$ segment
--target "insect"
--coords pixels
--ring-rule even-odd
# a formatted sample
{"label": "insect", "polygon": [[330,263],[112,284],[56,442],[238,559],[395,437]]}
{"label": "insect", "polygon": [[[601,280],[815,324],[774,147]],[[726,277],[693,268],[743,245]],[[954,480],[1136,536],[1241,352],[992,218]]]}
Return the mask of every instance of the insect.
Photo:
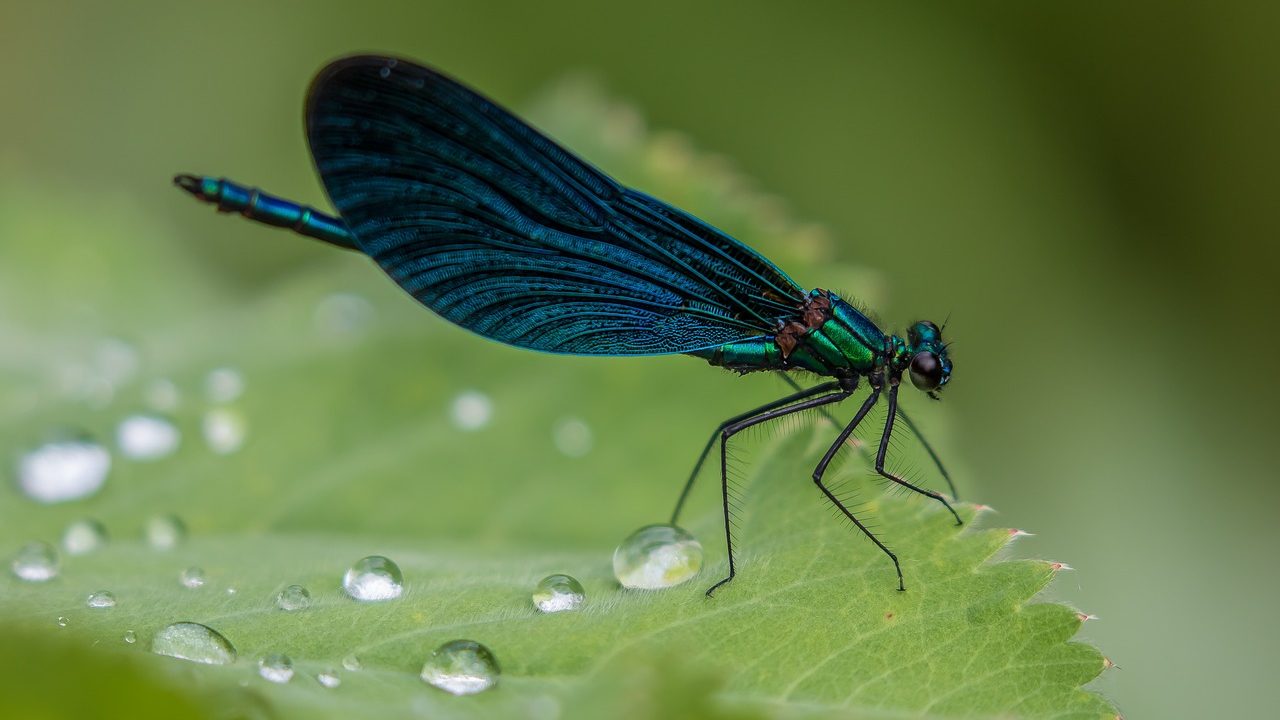
{"label": "insect", "polygon": [[[811,474],[818,489],[893,562],[900,590],[905,589],[899,558],[822,482],[830,461],[883,395],[887,400],[887,415],[875,457],[875,470],[890,481],[940,502],[962,523],[944,495],[920,487],[884,469],[889,440],[899,417],[921,441],[955,496],[954,485],[936,454],[897,404],[902,375],[934,399],[951,378],[952,364],[938,326],[925,320],[912,324],[905,338],[886,333],[855,307],[826,289],[806,291],[771,262],[742,243],[681,210],[618,183],[488,99],[431,68],[388,57],[358,55],[330,63],[313,81],[305,107],[306,132],[314,162],[338,217],[230,181],[207,176],[177,175],[174,183],[196,197],[229,212],[368,255],[396,283],[426,307],[465,329],[506,344],[551,353],[604,356],[687,354],[736,372],[781,371],[796,392],[722,422],[713,432],[683,488],[671,519],[675,525],[702,465],[719,439],[728,575],[707,590],[708,596],[736,576],[730,516],[726,450],[729,438],[749,427],[849,399],[864,378],[871,391]],[[804,390],[785,373],[805,370],[826,380]]]}

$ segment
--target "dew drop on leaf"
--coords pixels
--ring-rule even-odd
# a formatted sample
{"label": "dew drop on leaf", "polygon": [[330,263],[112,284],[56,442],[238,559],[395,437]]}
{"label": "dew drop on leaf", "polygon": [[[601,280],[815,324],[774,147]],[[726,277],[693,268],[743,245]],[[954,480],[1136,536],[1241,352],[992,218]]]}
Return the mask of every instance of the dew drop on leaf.
{"label": "dew drop on leaf", "polygon": [[56,438],[25,453],[18,459],[17,476],[19,487],[30,499],[46,504],[62,502],[84,498],[97,492],[106,481],[111,465],[111,456],[108,450],[85,434],[60,432]]}
{"label": "dew drop on leaf", "polygon": [[468,640],[455,640],[446,643],[437,648],[426,661],[421,673],[422,679],[429,684],[454,695],[466,695],[478,693],[493,687],[497,682],[500,671],[497,661],[488,648],[476,642]]}
{"label": "dew drop on leaf", "polygon": [[135,631],[131,630],[127,630],[122,637],[123,641],[128,644],[135,644],[137,640],[137,636]]}
{"label": "dew drop on leaf", "polygon": [[593,436],[590,428],[581,418],[567,417],[557,421],[553,427],[552,435],[554,444],[559,452],[568,457],[575,458],[583,457],[589,453],[593,446]]}
{"label": "dew drop on leaf", "polygon": [[37,541],[28,543],[21,548],[12,560],[11,567],[12,572],[17,578],[29,582],[44,582],[53,579],[59,574],[60,564],[57,552],[50,544]]}
{"label": "dew drop on leaf", "polygon": [[336,688],[341,684],[341,680],[335,669],[327,669],[315,675],[317,680],[322,686],[329,688]]}
{"label": "dew drop on leaf", "polygon": [[269,681],[276,683],[287,683],[292,679],[294,672],[292,660],[287,655],[279,653],[274,653],[261,658],[258,663],[258,672],[260,676]]}
{"label": "dew drop on leaf", "polygon": [[236,660],[237,652],[233,645],[223,636],[215,630],[204,625],[192,622],[179,622],[168,625],[156,634],[151,643],[151,651],[156,654],[168,656],[204,664],[221,665],[230,664]]}
{"label": "dew drop on leaf", "polygon": [[357,671],[361,670],[363,666],[361,661],[357,655],[353,654],[348,654],[342,658],[342,666],[349,671]]}
{"label": "dew drop on leaf", "polygon": [[86,606],[95,609],[107,609],[115,607],[116,601],[114,594],[109,591],[104,590],[91,593],[86,600]]}
{"label": "dew drop on leaf", "polygon": [[143,461],[156,460],[170,455],[178,448],[180,441],[180,434],[176,426],[167,419],[156,415],[139,414],[131,416],[122,421],[117,428],[116,441],[121,452],[130,459]]}
{"label": "dew drop on leaf", "polygon": [[203,569],[198,567],[190,567],[181,571],[179,578],[180,583],[185,587],[191,589],[196,589],[204,586],[206,581],[206,577]]}
{"label": "dew drop on leaf", "polygon": [[221,404],[230,402],[238,398],[244,391],[244,379],[240,372],[234,368],[222,367],[211,371],[207,376],[205,382],[206,395],[211,402]]}
{"label": "dew drop on leaf", "polygon": [[403,589],[402,575],[398,566],[388,558],[376,555],[363,558],[348,569],[343,578],[343,588],[350,597],[359,601],[369,602],[390,600],[399,597]]}
{"label": "dew drop on leaf", "polygon": [[552,613],[575,610],[581,605],[585,598],[585,592],[580,582],[571,576],[563,574],[554,574],[544,578],[539,582],[532,595],[532,600],[536,608],[543,613]]}
{"label": "dew drop on leaf", "polygon": [[170,514],[154,516],[148,520],[145,529],[145,535],[148,543],[152,548],[160,550],[171,550],[181,543],[186,535],[186,527],[184,522],[176,516]]}
{"label": "dew drop on leaf", "polygon": [[702,563],[702,548],[699,542],[685,530],[671,525],[656,524],[642,527],[630,536],[614,551],[613,564],[615,576],[623,587],[634,589],[659,589],[672,587],[690,580],[700,571]]}
{"label": "dew drop on leaf", "polygon": [[84,555],[100,549],[106,545],[108,538],[106,529],[99,521],[92,519],[83,519],[74,522],[67,527],[62,536],[62,547],[68,555]]}
{"label": "dew drop on leaf", "polygon": [[303,610],[309,607],[311,600],[310,592],[304,587],[300,585],[295,584],[287,587],[280,591],[276,597],[275,602],[276,606],[281,610],[290,612]]}
{"label": "dew drop on leaf", "polygon": [[59,627],[66,627],[69,623],[69,619],[64,616],[59,616],[56,622]]}
{"label": "dew drop on leaf", "polygon": [[216,408],[205,413],[202,422],[202,431],[207,445],[216,454],[225,455],[233,453],[240,449],[244,444],[247,434],[247,424],[243,415],[238,411],[231,408]]}

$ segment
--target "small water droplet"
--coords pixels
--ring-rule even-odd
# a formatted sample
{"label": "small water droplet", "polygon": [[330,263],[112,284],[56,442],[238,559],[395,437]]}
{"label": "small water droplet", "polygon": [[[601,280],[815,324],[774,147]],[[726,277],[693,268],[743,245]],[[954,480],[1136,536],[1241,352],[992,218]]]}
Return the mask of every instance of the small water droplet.
{"label": "small water droplet", "polygon": [[496,684],[500,671],[497,661],[488,648],[476,642],[468,640],[455,640],[446,643],[437,648],[426,661],[421,673],[422,679],[433,686],[455,695],[470,695],[489,689]]}
{"label": "small water droplet", "polygon": [[329,688],[336,688],[341,684],[341,680],[335,669],[327,669],[315,675],[317,680],[322,686]]}
{"label": "small water droplet", "polygon": [[571,576],[563,574],[553,574],[542,579],[538,584],[532,595],[533,602],[539,611],[546,613],[553,613],[577,609],[585,599],[585,592],[580,582]]}
{"label": "small water droplet", "polygon": [[225,589],[226,595],[231,596],[236,595],[238,591],[236,587],[232,586]]}
{"label": "small water droplet", "polygon": [[402,575],[398,566],[388,558],[374,555],[363,558],[355,563],[345,574],[343,580],[343,588],[350,597],[359,601],[383,601],[398,598],[403,589]]}
{"label": "small water droplet", "polygon": [[155,460],[171,454],[177,449],[180,441],[180,432],[168,419],[153,415],[134,415],[123,420],[117,428],[117,445],[125,456],[135,460]]}
{"label": "small water droplet", "polygon": [[180,402],[180,394],[176,384],[171,379],[161,378],[150,382],[144,392],[146,404],[155,411],[164,412],[171,412],[177,408]]}
{"label": "small water droplet", "polygon": [[223,367],[212,370],[205,379],[205,388],[208,399],[213,403],[222,404],[228,403],[238,398],[243,393],[245,385],[242,374],[233,368]]}
{"label": "small water droplet", "polygon": [[389,67],[384,67],[379,70],[380,77],[385,79],[390,77],[391,71]]}
{"label": "small water droplet", "polygon": [[69,623],[69,619],[64,616],[59,616],[56,621],[56,624],[60,627],[67,627]]}
{"label": "small water droplet", "polygon": [[127,630],[123,635],[122,639],[125,643],[130,644],[135,644],[137,640],[137,636],[134,630]]}
{"label": "small water droplet", "polygon": [[593,446],[593,436],[590,428],[582,419],[571,417],[561,419],[554,424],[552,433],[555,446],[564,455],[573,458],[583,457],[589,453]]}
{"label": "small water droplet", "polygon": [[223,455],[234,453],[242,447],[245,441],[247,433],[247,423],[243,415],[239,411],[229,408],[215,408],[205,413],[202,420],[202,431],[207,445],[213,452]]}
{"label": "small water droplet", "polygon": [[206,582],[206,577],[202,568],[196,567],[190,567],[181,571],[179,578],[181,584],[185,587],[191,589],[196,589],[204,586]]}
{"label": "small water droplet", "polygon": [[342,665],[346,670],[354,672],[361,670],[363,666],[361,661],[357,655],[353,654],[349,654],[342,658]]}
{"label": "small water droplet", "polygon": [[62,538],[62,548],[70,555],[83,555],[98,550],[106,545],[108,538],[106,529],[99,521],[92,519],[84,519],[71,523],[64,532]]}
{"label": "small water droplet", "polygon": [[339,292],[328,295],[318,303],[313,315],[313,321],[317,331],[326,336],[338,340],[355,340],[365,333],[375,316],[375,309],[367,299],[354,293]]}
{"label": "small water droplet", "polygon": [[275,653],[261,658],[258,663],[258,672],[261,677],[275,683],[287,683],[292,679],[294,672],[292,660],[285,654]]}
{"label": "small water droplet", "polygon": [[116,601],[114,594],[109,591],[104,590],[95,592],[88,596],[86,603],[87,607],[97,609],[106,609],[115,607]]}
{"label": "small water droplet", "polygon": [[111,454],[102,446],[83,434],[60,432],[54,439],[22,455],[18,461],[17,476],[20,488],[31,499],[41,503],[56,503],[84,498],[97,492],[105,482],[111,466]]}
{"label": "small water droplet", "polygon": [[53,579],[59,574],[60,564],[57,552],[52,546],[47,543],[37,541],[28,543],[21,548],[12,560],[11,567],[12,573],[19,579],[30,582],[44,582]]}
{"label": "small water droplet", "polygon": [[204,625],[192,622],[178,622],[166,626],[152,639],[151,652],[199,663],[218,665],[230,664],[236,660],[237,652],[233,645],[223,636],[215,630]]}
{"label": "small water droplet", "polygon": [[154,516],[148,520],[145,529],[145,535],[148,543],[152,548],[160,550],[171,550],[181,543],[186,535],[186,527],[184,522],[174,514]]}
{"label": "small water droplet", "polygon": [[310,592],[304,587],[300,585],[294,584],[283,589],[277,596],[275,600],[276,607],[282,610],[291,612],[303,610],[309,607],[311,600]]}
{"label": "small water droplet", "polygon": [[613,564],[615,576],[623,587],[635,589],[658,589],[676,586],[693,578],[700,570],[702,562],[702,547],[696,539],[683,529],[669,525],[650,525],[641,528],[630,536],[614,551]]}
{"label": "small water droplet", "polygon": [[492,403],[489,397],[478,391],[470,390],[459,394],[453,401],[451,407],[451,418],[454,425],[461,430],[470,431],[478,430],[488,425],[492,417]]}

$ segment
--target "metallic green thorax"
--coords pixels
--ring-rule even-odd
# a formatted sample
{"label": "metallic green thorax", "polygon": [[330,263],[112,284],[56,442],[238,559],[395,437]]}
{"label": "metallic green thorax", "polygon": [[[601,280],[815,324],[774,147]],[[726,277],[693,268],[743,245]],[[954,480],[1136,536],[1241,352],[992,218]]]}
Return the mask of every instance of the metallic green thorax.
{"label": "metallic green thorax", "polygon": [[781,319],[776,333],[690,353],[707,360],[710,364],[741,372],[797,369],[837,378],[879,375],[886,369],[889,378],[899,378],[916,353],[922,351],[942,352],[940,338],[931,324],[923,323],[912,326],[909,342],[897,336],[887,334],[861,312],[828,290],[815,289],[811,292],[805,304],[798,308],[795,317]]}

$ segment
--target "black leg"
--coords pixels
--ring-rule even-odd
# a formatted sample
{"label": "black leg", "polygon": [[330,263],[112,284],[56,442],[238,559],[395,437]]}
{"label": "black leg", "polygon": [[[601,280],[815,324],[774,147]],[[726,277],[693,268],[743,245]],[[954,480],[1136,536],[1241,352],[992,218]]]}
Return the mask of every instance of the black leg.
{"label": "black leg", "polygon": [[710,598],[715,590],[732,580],[736,573],[733,550],[727,475],[727,442],[734,435],[752,426],[799,412],[843,400],[849,396],[849,391],[842,389],[833,393],[808,399],[790,406],[779,408],[750,417],[724,427],[720,432],[721,476],[724,522],[729,569],[728,576],[707,589],[706,594]]}
{"label": "black leg", "polygon": [[952,498],[958,500],[958,494],[951,477],[935,451],[906,413],[905,410],[898,409],[898,413],[907,426],[928,453],[940,473],[948,485]]}
{"label": "black leg", "polygon": [[828,466],[840,448],[876,403],[881,392],[880,388],[874,388],[849,424],[845,427],[823,457],[813,473],[813,481],[825,496],[878,547],[890,558],[895,567],[899,582],[899,591],[905,590],[902,572],[896,555],[879,539],[832,493],[822,480]]}
{"label": "black leg", "polygon": [[[842,427],[840,422],[827,408],[823,408],[818,411],[835,427]],[[852,444],[855,449],[866,458],[870,459],[871,455],[867,447],[859,440],[855,439]],[[789,375],[784,372],[779,372],[780,377],[790,386],[798,391],[801,390],[801,386]]]}
{"label": "black leg", "polygon": [[671,517],[671,524],[676,525],[684,504],[699,473],[716,440],[726,428],[745,420],[807,398],[832,391],[839,387],[839,382],[827,382],[803,391],[792,383],[798,392],[728,419],[718,425],[704,447],[680,495]]}
{"label": "black leg", "polygon": [[939,493],[919,487],[885,470],[884,465],[890,437],[897,414],[897,392],[900,385],[894,384],[889,387],[888,394],[888,414],[876,457],[875,470],[882,476],[898,484],[921,494],[932,498],[943,504],[954,517],[957,525],[961,525],[962,521],[946,499]]}

